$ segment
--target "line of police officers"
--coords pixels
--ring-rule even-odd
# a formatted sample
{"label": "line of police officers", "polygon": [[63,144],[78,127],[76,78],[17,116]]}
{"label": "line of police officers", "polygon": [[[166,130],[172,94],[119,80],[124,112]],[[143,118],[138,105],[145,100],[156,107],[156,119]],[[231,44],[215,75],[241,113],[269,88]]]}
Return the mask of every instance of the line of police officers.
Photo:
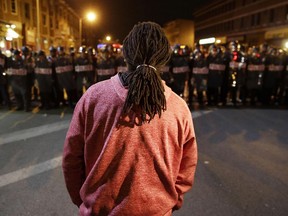
{"label": "line of police officers", "polygon": [[162,70],[162,77],[166,82],[175,92],[183,97],[192,107],[193,102],[198,102],[200,106],[208,105],[213,106],[232,104],[236,107],[240,105],[254,105],[258,104],[267,106],[274,105],[288,105],[288,57],[283,50],[278,49],[268,46],[268,44],[263,44],[259,47],[250,47],[246,53],[244,46],[233,40],[227,48],[221,46],[211,45],[206,53],[197,43],[193,52],[186,46],[182,47],[177,45],[173,48],[173,53],[170,61]]}
{"label": "line of police officers", "polygon": [[[243,46],[234,41],[230,43],[227,49],[212,44],[206,52],[197,45],[192,53],[188,46],[182,47],[178,45],[174,46],[170,61],[160,69],[162,78],[173,91],[185,99],[190,106],[197,102],[202,106],[206,105],[211,106],[225,105],[230,103],[235,106],[248,104],[253,105],[258,104],[267,105],[288,105],[288,58],[286,54],[277,49],[264,44],[260,47],[251,47],[246,53]],[[12,109],[11,96],[7,87],[11,87],[16,103],[16,110],[31,110],[31,98],[37,98],[38,91],[40,93],[41,107],[48,109],[62,105],[68,105],[73,108],[85,90],[95,83],[109,78],[117,73],[126,72],[127,68],[121,51],[114,51],[112,45],[108,44],[96,53],[94,48],[82,46],[76,55],[74,49],[69,49],[69,54],[65,53],[64,47],[50,47],[48,57],[42,49],[34,57],[28,46],[22,47],[21,51],[17,49],[13,50],[13,55],[8,58],[0,52],[0,86],[2,103]]]}
{"label": "line of police officers", "polygon": [[[7,106],[9,109],[13,108],[13,103],[10,102],[13,94],[17,106],[13,109],[31,111],[31,99],[40,97],[41,103],[40,108],[50,109],[62,105],[69,105],[72,109],[82,95],[92,84],[109,78],[118,72],[122,72],[127,70],[123,57],[118,52],[114,53],[112,45],[106,45],[104,49],[100,50],[96,57],[94,48],[83,46],[79,47],[79,51],[76,55],[73,49],[69,49],[69,54],[66,54],[64,47],[60,46],[56,48],[51,46],[49,50],[51,55],[46,56],[45,52],[41,50],[34,55],[29,47],[23,46],[21,50],[16,49],[12,51],[12,56],[8,58],[0,52],[0,87],[2,104]],[[12,95],[9,89],[10,86],[12,90]]]}

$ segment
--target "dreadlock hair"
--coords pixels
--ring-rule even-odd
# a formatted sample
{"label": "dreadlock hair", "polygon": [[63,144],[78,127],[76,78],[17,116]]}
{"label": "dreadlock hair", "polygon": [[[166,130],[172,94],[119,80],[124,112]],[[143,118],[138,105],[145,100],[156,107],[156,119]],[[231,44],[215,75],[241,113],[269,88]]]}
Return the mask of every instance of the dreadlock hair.
{"label": "dreadlock hair", "polygon": [[161,80],[160,73],[158,69],[163,65],[168,62],[171,54],[171,51],[169,43],[162,28],[157,23],[151,22],[144,22],[136,24],[124,40],[123,45],[123,54],[127,64],[129,71],[127,75],[128,91],[127,97],[124,105],[123,112],[124,114],[128,114],[133,107],[140,111],[140,123],[150,122],[155,116],[157,113],[161,118],[161,113],[166,110],[166,101],[164,93],[164,87]]}

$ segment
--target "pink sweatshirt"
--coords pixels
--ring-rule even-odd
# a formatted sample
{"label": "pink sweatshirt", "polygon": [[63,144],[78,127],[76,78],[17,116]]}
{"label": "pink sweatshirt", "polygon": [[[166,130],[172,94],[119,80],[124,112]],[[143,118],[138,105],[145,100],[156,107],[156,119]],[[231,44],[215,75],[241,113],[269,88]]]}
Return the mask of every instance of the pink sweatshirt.
{"label": "pink sweatshirt", "polygon": [[79,206],[79,215],[119,215],[132,216],[141,215],[145,216],[160,215],[171,215],[172,210],[179,209],[182,205],[184,193],[192,187],[197,161],[197,147],[191,114],[185,102],[165,85],[165,94],[167,102],[167,110],[163,112],[161,118],[157,116],[149,123],[141,125],[134,125],[135,114],[125,117],[120,116],[128,90],[122,86],[119,76],[115,75],[110,79],[91,86],[78,103],[74,111],[73,117],[65,140],[62,165],[67,188],[73,203]]}

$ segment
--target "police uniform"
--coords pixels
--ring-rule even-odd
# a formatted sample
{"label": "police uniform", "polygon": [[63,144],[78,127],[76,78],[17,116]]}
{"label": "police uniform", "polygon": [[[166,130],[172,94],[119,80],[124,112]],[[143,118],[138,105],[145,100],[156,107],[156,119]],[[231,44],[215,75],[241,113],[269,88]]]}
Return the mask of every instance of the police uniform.
{"label": "police uniform", "polygon": [[123,73],[128,71],[128,68],[126,63],[124,59],[123,53],[121,52],[119,52],[116,57],[116,63],[115,61],[116,67],[116,73]]}
{"label": "police uniform", "polygon": [[214,45],[213,44],[210,48],[210,52],[207,58],[207,62],[209,71],[208,73],[207,88],[207,95],[208,105],[218,105],[218,104],[220,97],[221,88],[223,84],[224,77],[224,73],[226,68],[225,61],[223,55],[223,53]]}
{"label": "police uniform", "polygon": [[21,110],[25,109],[25,111],[29,111],[30,107],[30,100],[26,97],[28,97],[27,90],[27,70],[24,61],[19,54],[22,53],[18,50],[14,50],[14,55],[10,62],[9,63],[7,72],[8,76],[9,83],[12,88],[16,101],[17,105],[16,110]]}
{"label": "police uniform", "polygon": [[29,47],[25,46],[23,46],[22,49],[22,57],[24,61],[25,66],[27,70],[27,98],[29,101],[30,104],[31,99],[37,100],[38,98],[38,93],[36,88],[34,84],[35,84],[35,74],[34,72],[35,62],[33,58],[32,53]]}
{"label": "police uniform", "polygon": [[47,58],[50,63],[51,63],[52,69],[52,92],[51,101],[53,102],[54,106],[55,107],[57,107],[61,104],[59,103],[65,104],[64,96],[63,91],[60,86],[56,72],[56,66],[57,54],[57,50],[55,47],[51,46],[49,49],[50,54]]}
{"label": "police uniform", "polygon": [[7,59],[5,55],[3,54],[2,53],[0,49],[0,92],[1,100],[2,105],[7,106],[9,109],[11,105],[10,100],[10,99],[8,91],[8,83],[7,76],[5,72],[7,65]]}
{"label": "police uniform", "polygon": [[247,95],[246,96],[250,98],[251,104],[251,105],[255,105],[256,99],[257,98],[259,102],[262,99],[260,98],[263,84],[263,76],[265,69],[265,64],[264,59],[261,55],[258,48],[254,47],[251,55],[249,57],[248,55],[247,64],[246,82],[246,86],[247,92],[246,90]]}
{"label": "police uniform", "polygon": [[97,74],[97,82],[98,82],[109,79],[114,75],[116,74],[116,64],[114,56],[113,56],[111,51],[109,51],[109,48],[105,48],[105,50],[100,52],[97,59],[97,70],[96,68]]}
{"label": "police uniform", "polygon": [[[233,41],[230,45],[229,67],[228,82],[228,89],[230,93],[233,105],[237,107],[237,100],[240,99],[244,100],[243,99],[245,96],[245,76],[247,63],[246,62],[246,58],[238,49],[238,43],[234,42]],[[239,97],[238,99],[238,95],[239,93]]]}
{"label": "police uniform", "polygon": [[52,63],[48,61],[48,60],[45,55],[44,51],[39,51],[38,56],[38,60],[36,61],[35,70],[35,76],[38,82],[40,92],[41,102],[41,107],[45,108],[46,109],[50,109],[52,105],[51,97],[52,95],[52,82],[53,84],[52,75]]}
{"label": "police uniform", "polygon": [[75,71],[76,75],[77,95],[79,100],[83,93],[83,87],[87,88],[85,89],[87,90],[94,82],[94,71],[93,62],[88,57],[86,47],[82,46],[79,50],[80,56],[75,59]]}
{"label": "police uniform", "polygon": [[76,84],[75,81],[73,64],[70,57],[65,55],[64,48],[62,47],[58,47],[58,55],[57,59],[55,63],[55,68],[59,84],[63,91],[65,88],[65,90],[67,94],[67,98],[69,106],[73,108],[74,107],[77,100]]}
{"label": "police uniform", "polygon": [[197,95],[197,100],[200,106],[204,105],[204,92],[208,91],[207,90],[207,85],[208,73],[209,71],[207,66],[207,62],[203,54],[200,50],[195,50],[194,53],[194,57],[192,73],[191,85],[193,90],[196,89]]}
{"label": "police uniform", "polygon": [[97,67],[97,63],[96,52],[94,48],[90,47],[88,47],[88,58],[91,63],[92,61],[93,69],[93,78],[92,82],[93,84],[96,83],[96,77],[97,73],[96,69]]}
{"label": "police uniform", "polygon": [[282,82],[283,86],[282,102],[282,103],[287,106],[288,104],[288,56],[286,56],[285,59],[285,66],[283,74],[283,84]]}
{"label": "police uniform", "polygon": [[172,72],[171,61],[168,62],[163,66],[159,69],[160,71],[161,78],[165,81],[166,85],[170,87],[172,89],[174,89],[173,84],[174,84],[174,80]]}
{"label": "police uniform", "polygon": [[173,50],[173,51],[171,59],[171,68],[174,82],[172,88],[173,86],[172,90],[177,94],[182,97],[184,96],[184,91],[185,85],[188,81],[191,73],[191,63],[189,57],[189,55],[183,55],[180,46],[176,45]]}
{"label": "police uniform", "polygon": [[[263,97],[263,101],[265,105],[272,105],[272,102],[279,102],[279,98],[278,91],[279,90],[281,81],[282,75],[284,68],[284,64],[283,60],[278,54],[276,49],[272,48],[271,52],[268,56],[267,59],[267,69],[264,74],[263,87],[263,92],[264,96]],[[272,100],[273,97],[273,101]]]}

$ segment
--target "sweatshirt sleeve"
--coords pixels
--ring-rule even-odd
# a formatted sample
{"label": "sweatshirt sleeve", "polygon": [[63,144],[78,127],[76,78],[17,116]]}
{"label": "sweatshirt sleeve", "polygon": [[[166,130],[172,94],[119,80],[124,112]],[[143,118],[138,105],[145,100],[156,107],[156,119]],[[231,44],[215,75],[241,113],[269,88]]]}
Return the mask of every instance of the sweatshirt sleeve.
{"label": "sweatshirt sleeve", "polygon": [[178,193],[178,201],[176,205],[174,206],[173,210],[177,210],[180,209],[183,203],[184,193],[186,193],[190,188],[191,190],[194,180],[194,179],[196,168],[198,157],[197,146],[192,119],[191,120],[189,128],[188,137],[192,137],[187,140],[187,141],[183,146],[183,153],[179,171],[176,182],[176,186],[175,186]]}
{"label": "sweatshirt sleeve", "polygon": [[82,203],[82,200],[80,196],[80,190],[84,182],[85,178],[85,173],[84,150],[84,119],[85,121],[84,112],[84,101],[83,96],[78,103],[74,110],[73,116],[68,130],[64,144],[62,166],[66,186],[70,196],[73,203],[79,207]]}

